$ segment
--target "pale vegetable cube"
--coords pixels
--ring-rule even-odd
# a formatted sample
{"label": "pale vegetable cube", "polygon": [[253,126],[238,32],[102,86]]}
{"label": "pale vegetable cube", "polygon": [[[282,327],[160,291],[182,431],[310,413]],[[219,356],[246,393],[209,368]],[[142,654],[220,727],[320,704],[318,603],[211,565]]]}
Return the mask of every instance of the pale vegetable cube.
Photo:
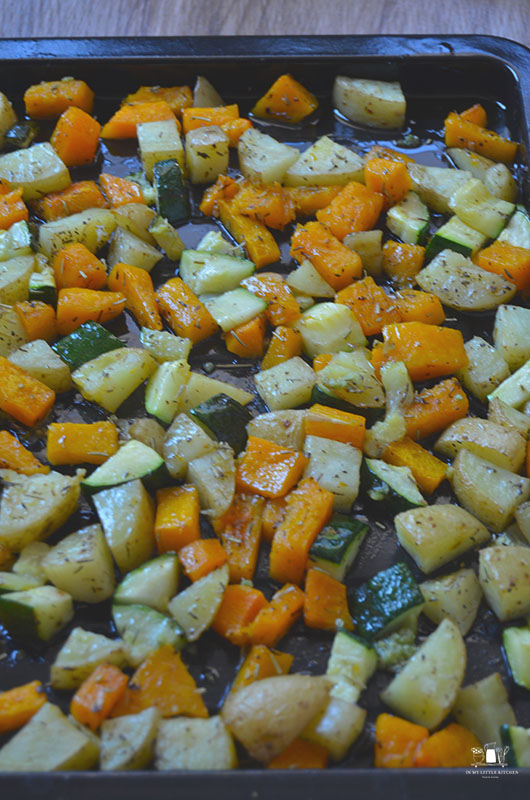
{"label": "pale vegetable cube", "polygon": [[303,738],[321,745],[328,750],[333,761],[340,761],[345,757],[349,749],[362,732],[366,716],[366,711],[355,704],[332,696],[324,709],[315,717],[303,731]]}
{"label": "pale vegetable cube", "polygon": [[79,687],[98,665],[105,663],[110,663],[121,668],[127,665],[127,653],[123,641],[119,639],[112,640],[104,635],[85,630],[80,627],[75,627],[60,650],[51,666],[50,673],[50,681],[54,689],[65,690],[73,690]]}
{"label": "pale vegetable cube", "polygon": [[307,412],[303,410],[294,410],[289,409],[257,415],[247,425],[247,431],[249,435],[268,440],[282,446],[298,451],[302,449],[305,435],[304,426],[304,420]]}
{"label": "pale vegetable cube", "polygon": [[6,180],[11,184],[24,190],[23,199],[26,201],[39,198],[46,194],[64,189],[71,184],[70,176],[67,168],[49,142],[44,142],[0,156],[0,178]]}
{"label": "pale vegetable cube", "polygon": [[506,164],[498,163],[490,167],[487,171],[484,180],[484,184],[487,190],[495,197],[511,203],[516,203],[518,192],[517,184]]}
{"label": "pale vegetable cube", "polygon": [[519,504],[515,510],[515,520],[519,529],[528,542],[530,543],[530,501]]}
{"label": "pale vegetable cube", "polygon": [[222,516],[228,509],[233,501],[235,490],[235,471],[234,454],[232,448],[225,444],[220,444],[214,451],[192,461],[188,464],[187,477],[187,482],[194,484],[198,491],[201,508],[215,518]]}
{"label": "pale vegetable cube", "polygon": [[163,453],[163,444],[166,432],[162,425],[152,418],[144,417],[135,420],[131,420],[132,423],[128,430],[129,437],[143,443],[160,455]]}
{"label": "pale vegetable cube", "polygon": [[64,218],[42,224],[39,230],[39,249],[45,256],[50,257],[68,244],[79,242],[86,246],[90,251],[94,253],[105,244],[116,227],[116,220],[111,210],[95,208],[80,212]]}
{"label": "pale vegetable cube", "polygon": [[450,214],[450,199],[458,189],[469,181],[472,176],[470,171],[459,169],[450,169],[439,167],[430,167],[414,163],[408,163],[407,168],[412,184],[412,190],[416,192],[425,203],[435,211]]}
{"label": "pale vegetable cube", "polygon": [[183,360],[187,360],[193,343],[189,339],[177,336],[167,331],[157,331],[143,327],[141,328],[140,339],[143,346],[159,363],[167,361]]}
{"label": "pale vegetable cube", "polygon": [[385,406],[385,393],[382,385],[376,374],[372,364],[368,359],[365,351],[360,349],[350,352],[341,352],[333,356],[329,363],[315,375],[316,380],[333,394],[337,392],[344,392],[344,399],[356,406],[363,407],[380,408]]}
{"label": "pale vegetable cube", "polygon": [[493,333],[495,348],[504,359],[512,372],[516,370],[530,359],[530,309],[518,306],[504,304],[497,309]]}
{"label": "pale vegetable cube", "polygon": [[226,173],[228,166],[230,140],[219,126],[213,125],[198,128],[188,132],[185,139],[186,151],[186,162],[190,181],[194,184],[214,182],[220,174]]}
{"label": "pale vegetable cube", "polygon": [[500,620],[505,621],[527,616],[530,612],[530,549],[524,545],[498,546],[487,547],[479,552],[479,579],[486,601]]}
{"label": "pale vegetable cube", "polygon": [[193,420],[186,413],[181,413],[176,416],[167,432],[163,447],[163,455],[168,470],[174,479],[184,479],[188,464],[194,460],[213,452],[216,448],[216,444],[208,434]]}
{"label": "pale vegetable cube", "polygon": [[509,377],[510,371],[506,362],[498,350],[479,336],[475,336],[464,344],[464,348],[469,361],[467,366],[458,370],[456,375],[463,385],[482,402],[486,402],[488,395],[504,380]]}
{"label": "pale vegetable cube", "polygon": [[482,597],[482,590],[475,572],[471,569],[463,569],[442,577],[429,580],[419,584],[425,601],[422,611],[427,617],[438,625],[445,616],[455,623],[464,637],[469,632],[475,619]]}
{"label": "pale vegetable cube", "polygon": [[278,181],[282,181],[284,175],[288,169],[299,157],[299,150],[279,142],[270,136],[259,131],[255,128],[249,128],[240,138],[238,144],[238,152],[240,169],[243,175],[252,182],[269,184]]}
{"label": "pale vegetable cube", "polygon": [[135,390],[147,378],[156,370],[157,363],[145,350],[138,348],[119,348],[103,354],[79,367],[72,375],[73,382],[84,398],[100,405],[108,411],[113,413]]}
{"label": "pale vegetable cube", "polygon": [[493,398],[490,402],[488,408],[488,419],[520,434],[523,438],[527,438],[530,431],[530,417],[526,414],[514,408],[497,398]]}
{"label": "pale vegetable cube", "polygon": [[13,573],[27,576],[31,576],[40,581],[41,584],[46,583],[47,579],[42,566],[42,561],[50,550],[50,546],[46,543],[37,541],[28,545],[21,551],[20,555],[12,569]]}
{"label": "pale vegetable cube", "polygon": [[312,368],[302,359],[296,356],[257,374],[254,378],[259,395],[272,411],[292,408],[309,402],[313,387],[316,381],[316,375]]}
{"label": "pale vegetable cube", "polygon": [[19,591],[9,591],[0,596],[0,621],[9,633],[14,634],[32,642],[36,640],[48,641],[72,619],[74,612],[72,597],[67,593],[52,586],[45,585]]}
{"label": "pale vegetable cube", "polygon": [[28,338],[26,333],[15,309],[8,305],[0,304],[0,355],[6,357],[15,349],[28,342]]}
{"label": "pale vegetable cube", "polygon": [[393,129],[403,128],[405,122],[406,102],[400,83],[396,81],[392,82],[336,76],[333,90],[333,102],[336,108],[349,120],[369,127]]}
{"label": "pale vegetable cube", "polygon": [[33,541],[44,539],[61,526],[77,508],[80,491],[80,483],[85,474],[81,469],[72,477],[53,472],[28,476],[19,475],[8,470],[1,470],[0,475],[4,481],[4,488],[0,504],[0,542],[12,551],[18,552]]}
{"label": "pale vegetable cube", "polygon": [[124,229],[153,247],[157,243],[154,236],[149,232],[149,226],[153,223],[157,216],[155,211],[145,203],[126,203],[116,208],[112,209],[118,228]]}
{"label": "pale vegetable cube", "polygon": [[0,92],[0,146],[3,146],[6,132],[17,122],[17,117],[11,103],[4,93]]}
{"label": "pale vegetable cube", "polygon": [[35,258],[32,254],[31,255],[19,256],[0,262],[0,303],[12,306],[15,302],[28,300],[28,290],[30,277],[34,270]]}
{"label": "pale vegetable cube", "polygon": [[72,381],[69,367],[52,349],[46,341],[39,339],[27,343],[9,355],[9,360],[46,385],[57,393],[68,391],[72,388]]}
{"label": "pale vegetable cube", "polygon": [[466,449],[479,456],[499,466],[512,472],[519,472],[526,458],[526,440],[518,433],[494,422],[476,417],[467,417],[456,421],[449,426],[439,438],[434,446],[435,451],[444,456],[454,458],[461,449]]}
{"label": "pale vegetable cube", "polygon": [[156,760],[155,765],[157,770],[223,770],[235,768],[237,764],[237,757],[234,743],[230,732],[219,715],[206,719],[198,719],[182,718],[162,720],[160,723],[156,743]]}
{"label": "pale vegetable cube", "polygon": [[488,400],[492,401],[497,398],[507,405],[517,409],[530,399],[530,361],[529,361],[508,377],[488,395]]}
{"label": "pale vegetable cube", "polygon": [[290,166],[285,175],[284,182],[286,186],[323,185],[345,185],[351,181],[364,181],[364,166],[362,158],[353,150],[335,142],[327,136],[323,136],[302,153],[292,166]]}
{"label": "pale vegetable cube", "polygon": [[110,270],[116,263],[123,263],[132,265],[145,270],[149,272],[162,258],[163,254],[153,246],[129,231],[122,228],[117,228],[112,239],[109,249],[107,261]]}
{"label": "pale vegetable cube", "polygon": [[286,279],[287,283],[293,290],[312,297],[317,297],[334,298],[335,294],[335,290],[326,282],[308,259],[304,259],[298,268],[289,273]]}
{"label": "pale vegetable cube", "polygon": [[176,119],[142,123],[137,125],[137,135],[143,168],[147,179],[152,182],[153,176],[153,167],[156,162],[171,159],[177,160],[181,170],[185,172],[185,161],[184,150],[178,129]]}
{"label": "pale vegetable cube", "polygon": [[187,641],[196,641],[211,624],[217,613],[229,580],[229,568],[226,564],[194,582],[187,588],[176,595],[170,602],[168,606],[168,611],[184,631]]}
{"label": "pale vegetable cube", "polygon": [[453,712],[458,723],[470,729],[479,739],[483,743],[500,741],[500,726],[504,724],[516,725],[516,718],[514,712],[509,702],[507,693],[499,673],[495,672],[484,678],[463,688],[458,692]]}
{"label": "pale vegetable cube", "polygon": [[199,75],[196,80],[193,92],[193,106],[200,108],[207,108],[223,106],[226,104],[223,99],[209,80],[204,76]]}
{"label": "pale vegetable cube", "polygon": [[92,499],[101,523],[107,544],[121,572],[126,573],[144,563],[152,554],[154,547],[154,514],[153,503],[141,480],[137,479],[132,481],[100,491]]}
{"label": "pale vegetable cube", "polygon": [[325,302],[316,304],[303,313],[302,317],[297,321],[296,326],[302,337],[304,351],[311,358],[323,353],[334,353],[351,350],[357,345],[365,345],[367,341],[357,317],[349,307],[340,303]]}
{"label": "pale vegetable cube", "polygon": [[75,600],[88,603],[98,603],[112,596],[115,587],[114,566],[111,553],[100,525],[94,524],[67,536],[51,549],[43,561],[42,566],[47,577],[54,585],[70,594]]}
{"label": "pale vegetable cube", "polygon": [[375,278],[380,277],[383,271],[382,238],[382,230],[372,230],[350,233],[344,239],[342,243],[358,254],[361,258],[363,269],[371,276]]}
{"label": "pale vegetable cube", "polygon": [[348,513],[357,498],[359,490],[360,470],[362,459],[362,451],[351,445],[317,436],[310,435],[305,437],[304,454],[310,458],[303,477],[312,477],[323,488],[334,493],[334,509],[341,512]]}
{"label": "pale vegetable cube", "polygon": [[100,768],[105,771],[112,771],[142,769],[148,766],[153,757],[155,740],[161,718],[161,711],[155,707],[150,707],[136,714],[127,715],[113,719],[105,720],[101,727]]}
{"label": "pale vegetable cube", "polygon": [[206,401],[217,394],[222,393],[227,395],[243,405],[246,405],[254,399],[254,395],[229,383],[215,379],[201,373],[191,372],[190,377],[185,387],[181,398],[180,411],[187,411]]}
{"label": "pale vegetable cube", "polygon": [[0,750],[0,771],[13,772],[45,772],[63,770],[88,770],[96,764],[98,757],[98,749],[94,740],[88,733],[84,733],[63,714],[59,707],[50,703],[45,703],[23,728]]}

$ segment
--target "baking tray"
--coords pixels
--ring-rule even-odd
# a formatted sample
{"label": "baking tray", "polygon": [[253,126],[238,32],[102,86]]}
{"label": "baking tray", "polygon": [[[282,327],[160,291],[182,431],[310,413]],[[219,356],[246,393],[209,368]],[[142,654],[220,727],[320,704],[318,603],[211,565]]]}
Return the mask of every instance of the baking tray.
{"label": "baking tray", "polygon": [[[122,97],[142,84],[192,84],[197,74],[205,74],[228,102],[239,102],[243,116],[280,73],[290,71],[322,99],[322,115],[308,125],[264,127],[275,137],[292,143],[309,142],[322,133],[330,133],[339,141],[367,149],[375,140],[393,144],[393,134],[377,137],[334,118],[328,101],[333,78],[337,73],[400,81],[407,97],[411,131],[423,137],[421,149],[410,153],[424,163],[439,164],[440,132],[446,112],[479,101],[485,104],[492,126],[501,131],[505,128],[524,145],[517,176],[528,200],[525,153],[528,147],[530,80],[530,52],[522,46],[500,38],[480,36],[337,36],[329,37],[258,37],[74,39],[0,40],[1,90],[18,99],[29,84],[70,75],[87,80],[97,94],[95,112],[102,121],[109,117]],[[92,798],[94,792],[113,798],[141,798],[154,791],[161,800],[177,792],[184,798],[206,797],[211,791],[237,798],[317,798],[331,792],[339,799],[358,793],[390,791],[398,799],[422,794],[487,797],[505,788],[514,797],[528,795],[530,772],[519,770],[484,780],[463,770],[400,770],[389,772],[368,767],[372,754],[371,725],[379,709],[378,694],[390,676],[378,674],[360,701],[369,711],[366,731],[343,764],[324,771],[274,773],[251,766],[227,773],[123,773],[109,776],[101,773],[15,774],[0,776],[1,794],[15,798]],[[357,585],[398,559],[406,560],[421,578],[413,563],[397,544],[384,510],[356,504],[355,511],[369,515],[373,528],[350,575],[349,585]],[[215,669],[226,680],[236,672],[238,651],[209,633],[184,656],[200,685],[206,687],[206,701],[213,712],[222,698],[222,681],[215,681]],[[10,654],[0,662],[0,685],[3,689],[36,678],[47,682],[50,662],[68,634],[68,628],[44,651],[25,651],[7,637],[0,637],[0,650]],[[466,683],[498,669],[509,684],[499,648],[500,627],[492,613],[483,608],[471,634],[466,639],[470,661]],[[300,623],[280,645],[295,655],[293,671],[309,670],[315,673],[324,671],[332,635],[306,631]],[[124,175],[138,167],[134,144],[127,142],[104,145],[97,168]],[[71,396],[61,398],[57,411],[73,420],[90,421],[98,417],[98,409]],[[99,632],[108,632],[108,608],[80,607],[75,621]],[[463,329],[466,338],[475,333],[484,334],[490,326],[491,315],[476,316],[456,315],[455,325]],[[228,353],[205,346],[193,350],[192,367],[199,370],[206,359],[225,364],[231,360]],[[253,365],[244,370],[224,367],[213,374],[244,386],[252,385]],[[519,723],[530,727],[530,697],[512,688],[511,700],[516,708]],[[181,231],[187,246],[193,247],[206,230],[198,220]],[[68,524],[68,532],[88,523],[92,511],[86,504]],[[135,324],[116,322],[113,329],[133,344],[137,337]],[[120,416],[134,415],[140,410],[141,394],[135,394],[120,410]],[[151,274],[157,283],[173,274],[173,267],[162,262]],[[257,584],[270,596],[265,562],[261,560]],[[43,440],[18,430],[37,453],[43,447]],[[89,167],[71,172],[75,180],[91,176]],[[419,633],[425,637],[433,627],[422,620]],[[282,248],[284,267],[288,262],[287,247]]]}

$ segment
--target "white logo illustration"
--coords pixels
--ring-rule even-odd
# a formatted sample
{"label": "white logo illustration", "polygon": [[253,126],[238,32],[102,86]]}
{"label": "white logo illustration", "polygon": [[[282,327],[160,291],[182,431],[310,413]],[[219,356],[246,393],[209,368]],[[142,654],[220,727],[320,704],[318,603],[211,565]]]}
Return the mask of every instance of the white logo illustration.
{"label": "white logo illustration", "polygon": [[472,747],[473,763],[473,767],[492,766],[497,766],[506,767],[506,757],[509,751],[509,746],[500,747],[499,748],[495,742],[485,744],[483,747]]}

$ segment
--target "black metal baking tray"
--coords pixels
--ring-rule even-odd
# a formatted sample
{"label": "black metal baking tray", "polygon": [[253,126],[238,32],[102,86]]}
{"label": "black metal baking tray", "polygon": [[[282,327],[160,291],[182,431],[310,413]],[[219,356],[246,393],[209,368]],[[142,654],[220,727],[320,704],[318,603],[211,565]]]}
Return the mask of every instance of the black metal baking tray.
{"label": "black metal baking tray", "polygon": [[[280,73],[290,71],[320,98],[322,111],[315,121],[290,128],[274,124],[267,129],[273,136],[294,143],[307,142],[326,132],[338,140],[364,150],[377,140],[393,145],[393,134],[375,138],[375,134],[349,126],[333,115],[329,99],[334,75],[342,74],[400,81],[407,97],[410,130],[422,137],[422,147],[410,153],[424,163],[440,163],[442,122],[448,111],[479,101],[486,106],[493,128],[507,131],[524,145],[517,174],[526,200],[528,193],[525,155],[529,145],[530,95],[530,50],[500,37],[471,36],[386,36],[62,39],[0,40],[0,89],[16,100],[31,83],[70,75],[87,80],[97,94],[95,113],[104,122],[116,108],[121,98],[142,84],[168,85],[193,83],[198,73],[208,77],[228,102],[239,102],[243,116]],[[106,797],[133,800],[154,792],[160,800],[177,793],[186,799],[207,797],[212,791],[226,797],[260,800],[267,798],[318,798],[332,792],[338,799],[373,792],[404,798],[422,794],[487,797],[505,787],[513,798],[528,792],[530,772],[499,775],[500,784],[460,770],[376,770],[371,767],[370,725],[345,762],[322,772],[276,773],[251,767],[228,773],[76,773],[0,776],[1,793],[9,797],[89,798],[96,792]],[[236,672],[237,650],[211,634],[185,653],[188,665],[202,686],[206,686],[206,700],[212,713],[219,706],[226,681]],[[356,511],[369,513],[374,525],[349,578],[354,586],[400,558],[405,560],[420,574],[391,534],[391,519],[359,505]],[[2,689],[36,678],[47,682],[50,662],[68,634],[69,628],[43,652],[23,652],[17,643],[0,634],[0,649],[9,655],[0,661],[0,685]],[[470,663],[465,682],[480,678],[497,669],[508,679],[499,647],[500,627],[493,614],[484,608],[467,642]],[[332,636],[306,630],[299,624],[280,646],[296,655],[292,670],[324,670]],[[138,162],[133,142],[103,145],[97,167],[122,175],[134,170]],[[58,401],[58,414],[78,421],[97,419],[97,408],[69,396]],[[79,608],[75,620],[95,631],[108,632],[108,609]],[[361,700],[371,724],[381,707],[377,695],[390,677],[378,674]],[[193,350],[192,367],[199,370],[207,358],[217,364],[230,361],[229,354],[207,345]],[[461,314],[455,324],[463,328],[466,339],[475,332],[488,335],[492,315],[472,318]],[[512,688],[512,699],[520,724],[530,726],[530,696]],[[245,370],[221,369],[214,374],[245,386],[251,385],[253,366]],[[198,218],[181,231],[187,246],[194,246],[205,230]],[[141,394],[135,394],[120,410],[120,416],[140,414]],[[115,323],[114,331],[134,342],[137,335],[134,323]],[[91,513],[88,504],[68,524],[69,531],[88,523]],[[152,273],[155,283],[167,279],[174,269],[163,261]],[[258,585],[271,595],[266,578],[266,562],[260,562]],[[224,680],[209,682],[205,663],[216,668]],[[38,452],[44,442],[25,433],[25,440]],[[74,179],[91,176],[89,168],[72,172]],[[433,627],[423,621],[420,634],[426,635]],[[288,264],[288,252],[283,248],[282,270]]]}

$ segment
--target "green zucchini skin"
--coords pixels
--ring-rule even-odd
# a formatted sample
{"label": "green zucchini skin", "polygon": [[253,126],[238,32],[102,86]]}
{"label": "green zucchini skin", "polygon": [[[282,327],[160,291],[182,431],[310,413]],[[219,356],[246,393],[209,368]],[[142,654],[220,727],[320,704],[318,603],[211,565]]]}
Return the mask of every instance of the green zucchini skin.
{"label": "green zucchini skin", "polygon": [[310,548],[309,557],[311,562],[341,582],[347,571],[352,564],[363,541],[369,529],[368,525],[360,521],[341,514],[334,514],[329,522],[320,532]]}
{"label": "green zucchini skin", "polygon": [[424,603],[423,596],[409,567],[403,562],[399,562],[391,567],[378,573],[368,581],[355,589],[351,596],[350,608],[354,621],[356,634],[369,641],[379,638],[407,623],[408,617],[418,613]]}
{"label": "green zucchini skin", "polygon": [[[425,502],[420,502],[409,497],[405,493],[397,483],[391,484],[390,480],[386,480],[369,464],[378,461],[378,460],[364,458],[361,468],[361,482],[364,492],[371,501],[375,503],[385,502],[385,508],[393,515],[425,504]],[[391,475],[391,465],[384,465],[389,468],[389,474]]]}
{"label": "green zucchini skin", "polygon": [[34,121],[28,120],[27,121],[17,122],[5,133],[4,138],[5,145],[10,149],[16,150],[21,149],[25,149],[31,145],[39,132],[39,127]]}
{"label": "green zucchini skin", "polygon": [[58,295],[56,283],[54,278],[50,272],[46,271],[42,273],[33,273],[30,279],[28,290],[28,299],[31,301],[40,301],[56,307],[57,303]]}
{"label": "green zucchini skin", "polygon": [[385,408],[379,408],[357,407],[340,398],[334,396],[321,385],[317,383],[313,387],[311,397],[311,404],[318,404],[325,405],[329,407],[355,414],[364,416],[370,425],[384,417],[385,412]]}
{"label": "green zucchini skin", "polygon": [[229,444],[237,455],[245,449],[248,440],[246,426],[252,418],[252,414],[241,404],[224,393],[220,393],[190,410],[190,414],[204,429],[218,440]]}
{"label": "green zucchini skin", "polygon": [[153,165],[153,179],[156,191],[156,202],[158,214],[168,220],[170,224],[174,225],[187,219],[190,215],[190,210],[187,192],[180,167],[176,159],[169,159],[157,162]]}
{"label": "green zucchini skin", "polygon": [[89,321],[83,324],[73,332],[53,344],[52,348],[69,367],[73,371],[87,362],[106,352],[125,346],[123,342],[98,323]]}
{"label": "green zucchini skin", "polygon": [[140,478],[147,488],[153,490],[169,485],[172,481],[165,463],[162,457],[150,447],[138,441],[131,439],[106,461],[80,483],[86,494],[90,495],[102,490]]}

